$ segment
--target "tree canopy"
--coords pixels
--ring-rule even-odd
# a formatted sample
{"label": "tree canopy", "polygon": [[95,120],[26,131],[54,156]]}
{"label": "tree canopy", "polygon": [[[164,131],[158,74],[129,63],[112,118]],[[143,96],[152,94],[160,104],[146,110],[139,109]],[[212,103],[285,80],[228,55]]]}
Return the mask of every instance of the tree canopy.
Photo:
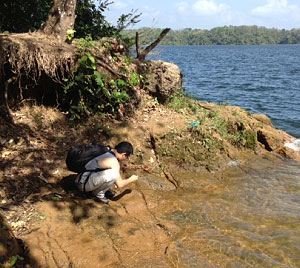
{"label": "tree canopy", "polygon": [[0,32],[6,31],[10,32],[19,33],[31,31],[35,30],[39,28],[42,22],[46,20],[48,13],[53,3],[53,0],[29,0],[25,1],[21,0],[16,0],[12,1],[8,0],[2,0],[0,3]]}
{"label": "tree canopy", "polygon": [[[275,29],[276,28],[269,29],[265,27],[251,26],[225,26],[211,29],[212,30],[192,29],[188,28],[181,30],[171,30],[165,38],[161,41],[160,45],[245,45],[280,44],[300,44],[300,29],[283,30]],[[146,28],[142,28],[138,30],[124,30],[122,34],[127,37],[134,37],[136,32],[137,31],[139,32],[140,40],[141,44],[145,45],[148,44],[160,34],[161,29]]]}
{"label": "tree canopy", "polygon": [[[97,0],[97,2],[90,0],[77,0],[76,11],[76,17],[74,29],[76,38],[83,38],[89,35],[94,39],[99,39],[105,36],[118,36],[121,31],[125,29],[128,25],[137,23],[140,15],[134,10],[127,14],[121,14],[119,18],[116,26],[114,26],[105,19],[104,12],[113,2],[106,0]],[[9,0],[2,0],[0,3],[0,32],[6,31],[16,33],[21,33],[30,31],[34,31],[40,28],[41,24],[46,21],[49,11],[53,4],[53,0],[26,0],[28,1],[17,0],[13,1]]]}

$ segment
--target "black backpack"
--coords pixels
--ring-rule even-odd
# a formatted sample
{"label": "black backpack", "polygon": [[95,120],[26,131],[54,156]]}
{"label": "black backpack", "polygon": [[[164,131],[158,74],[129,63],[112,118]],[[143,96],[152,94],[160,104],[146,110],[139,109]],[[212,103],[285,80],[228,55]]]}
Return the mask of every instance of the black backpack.
{"label": "black backpack", "polygon": [[85,144],[76,146],[70,148],[67,154],[66,161],[66,165],[69,170],[74,172],[77,173],[81,173],[85,171],[86,171],[85,166],[89,161],[98,156],[111,151],[111,148],[108,146],[99,145],[95,144]]}

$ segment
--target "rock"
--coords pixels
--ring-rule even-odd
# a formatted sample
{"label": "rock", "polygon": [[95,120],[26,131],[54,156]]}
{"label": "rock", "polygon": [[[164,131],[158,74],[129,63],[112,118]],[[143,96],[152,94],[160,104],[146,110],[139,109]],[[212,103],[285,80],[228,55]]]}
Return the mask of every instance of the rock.
{"label": "rock", "polygon": [[300,155],[298,151],[294,148],[290,148],[290,147],[286,145],[290,143],[296,138],[294,138],[285,132],[281,130],[274,129],[274,128],[267,129],[263,128],[265,129],[260,129],[257,133],[257,139],[262,145],[263,143],[264,148],[268,151],[277,153],[285,157],[300,161]]}
{"label": "rock", "polygon": [[158,99],[158,101],[162,103],[166,103],[171,96],[182,87],[182,74],[178,66],[172,63],[161,61],[149,61],[147,64],[148,71],[152,74],[148,76],[148,89],[150,94]]}
{"label": "rock", "polygon": [[176,189],[174,185],[172,183],[165,179],[152,175],[145,176],[145,175],[142,177],[140,177],[139,182],[140,186],[144,189],[153,190],[158,190],[169,191],[174,190]]}
{"label": "rock", "polygon": [[103,37],[100,41],[101,43],[106,44],[107,44],[108,47],[113,54],[120,53],[118,54],[129,56],[130,54],[129,50],[125,44],[122,40],[119,40],[115,38]]}
{"label": "rock", "polygon": [[266,125],[273,127],[274,127],[270,118],[267,116],[263,114],[252,114],[252,117],[257,120],[261,122]]}
{"label": "rock", "polygon": [[264,129],[262,129],[257,132],[257,138],[259,142],[263,144],[266,150],[271,151],[275,151],[282,147],[283,142],[280,136],[279,138],[277,133],[273,131],[269,131]]}

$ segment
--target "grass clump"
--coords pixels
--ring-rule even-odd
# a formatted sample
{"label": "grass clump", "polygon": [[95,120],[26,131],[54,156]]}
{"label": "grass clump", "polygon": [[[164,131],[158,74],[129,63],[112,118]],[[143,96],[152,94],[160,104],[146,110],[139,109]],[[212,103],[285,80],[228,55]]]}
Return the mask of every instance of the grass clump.
{"label": "grass clump", "polygon": [[179,113],[187,113],[194,116],[194,120],[188,123],[187,130],[181,133],[168,133],[162,137],[161,152],[162,156],[175,158],[178,161],[185,162],[210,161],[214,158],[216,153],[225,150],[226,144],[230,144],[238,148],[255,149],[257,142],[257,136],[256,131],[246,124],[246,120],[240,116],[237,116],[237,112],[233,115],[229,106],[225,105],[220,106],[216,105],[209,106],[205,110],[198,101],[185,95],[183,89],[172,96],[167,106]]}
{"label": "grass clump", "polygon": [[203,108],[200,107],[197,100],[191,97],[186,95],[184,89],[182,89],[172,95],[168,103],[168,107],[175,110],[177,112],[182,112],[180,111],[185,110],[188,112],[192,114],[197,114],[202,111],[203,111]]}
{"label": "grass clump", "polygon": [[192,130],[188,129],[185,131],[180,133],[175,131],[167,133],[161,137],[157,147],[157,151],[162,157],[167,162],[169,158],[179,164],[183,164],[187,163],[194,166],[204,166],[211,162],[215,158],[217,151],[222,150],[223,146],[221,141],[207,133],[203,132],[199,129]]}
{"label": "grass clump", "polygon": [[255,149],[257,141],[257,136],[256,132],[249,127],[247,127],[245,123],[239,120],[238,121],[231,119],[225,119],[219,112],[215,111],[211,111],[206,114],[205,126],[209,128],[214,130],[219,135],[221,140],[228,141],[233,145],[237,147],[244,147],[250,149]]}

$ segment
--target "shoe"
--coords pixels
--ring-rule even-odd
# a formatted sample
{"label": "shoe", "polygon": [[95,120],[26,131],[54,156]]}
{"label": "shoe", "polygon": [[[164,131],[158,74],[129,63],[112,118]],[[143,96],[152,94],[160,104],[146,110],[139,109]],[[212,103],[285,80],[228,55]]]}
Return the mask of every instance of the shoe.
{"label": "shoe", "polygon": [[94,196],[93,196],[91,192],[85,192],[83,193],[87,199],[93,199]]}
{"label": "shoe", "polygon": [[113,199],[116,194],[116,192],[111,190],[107,190],[105,193],[105,197],[109,199]]}
{"label": "shoe", "polygon": [[100,198],[96,197],[94,197],[93,200],[99,203],[104,204],[109,204],[109,200],[105,197]]}

